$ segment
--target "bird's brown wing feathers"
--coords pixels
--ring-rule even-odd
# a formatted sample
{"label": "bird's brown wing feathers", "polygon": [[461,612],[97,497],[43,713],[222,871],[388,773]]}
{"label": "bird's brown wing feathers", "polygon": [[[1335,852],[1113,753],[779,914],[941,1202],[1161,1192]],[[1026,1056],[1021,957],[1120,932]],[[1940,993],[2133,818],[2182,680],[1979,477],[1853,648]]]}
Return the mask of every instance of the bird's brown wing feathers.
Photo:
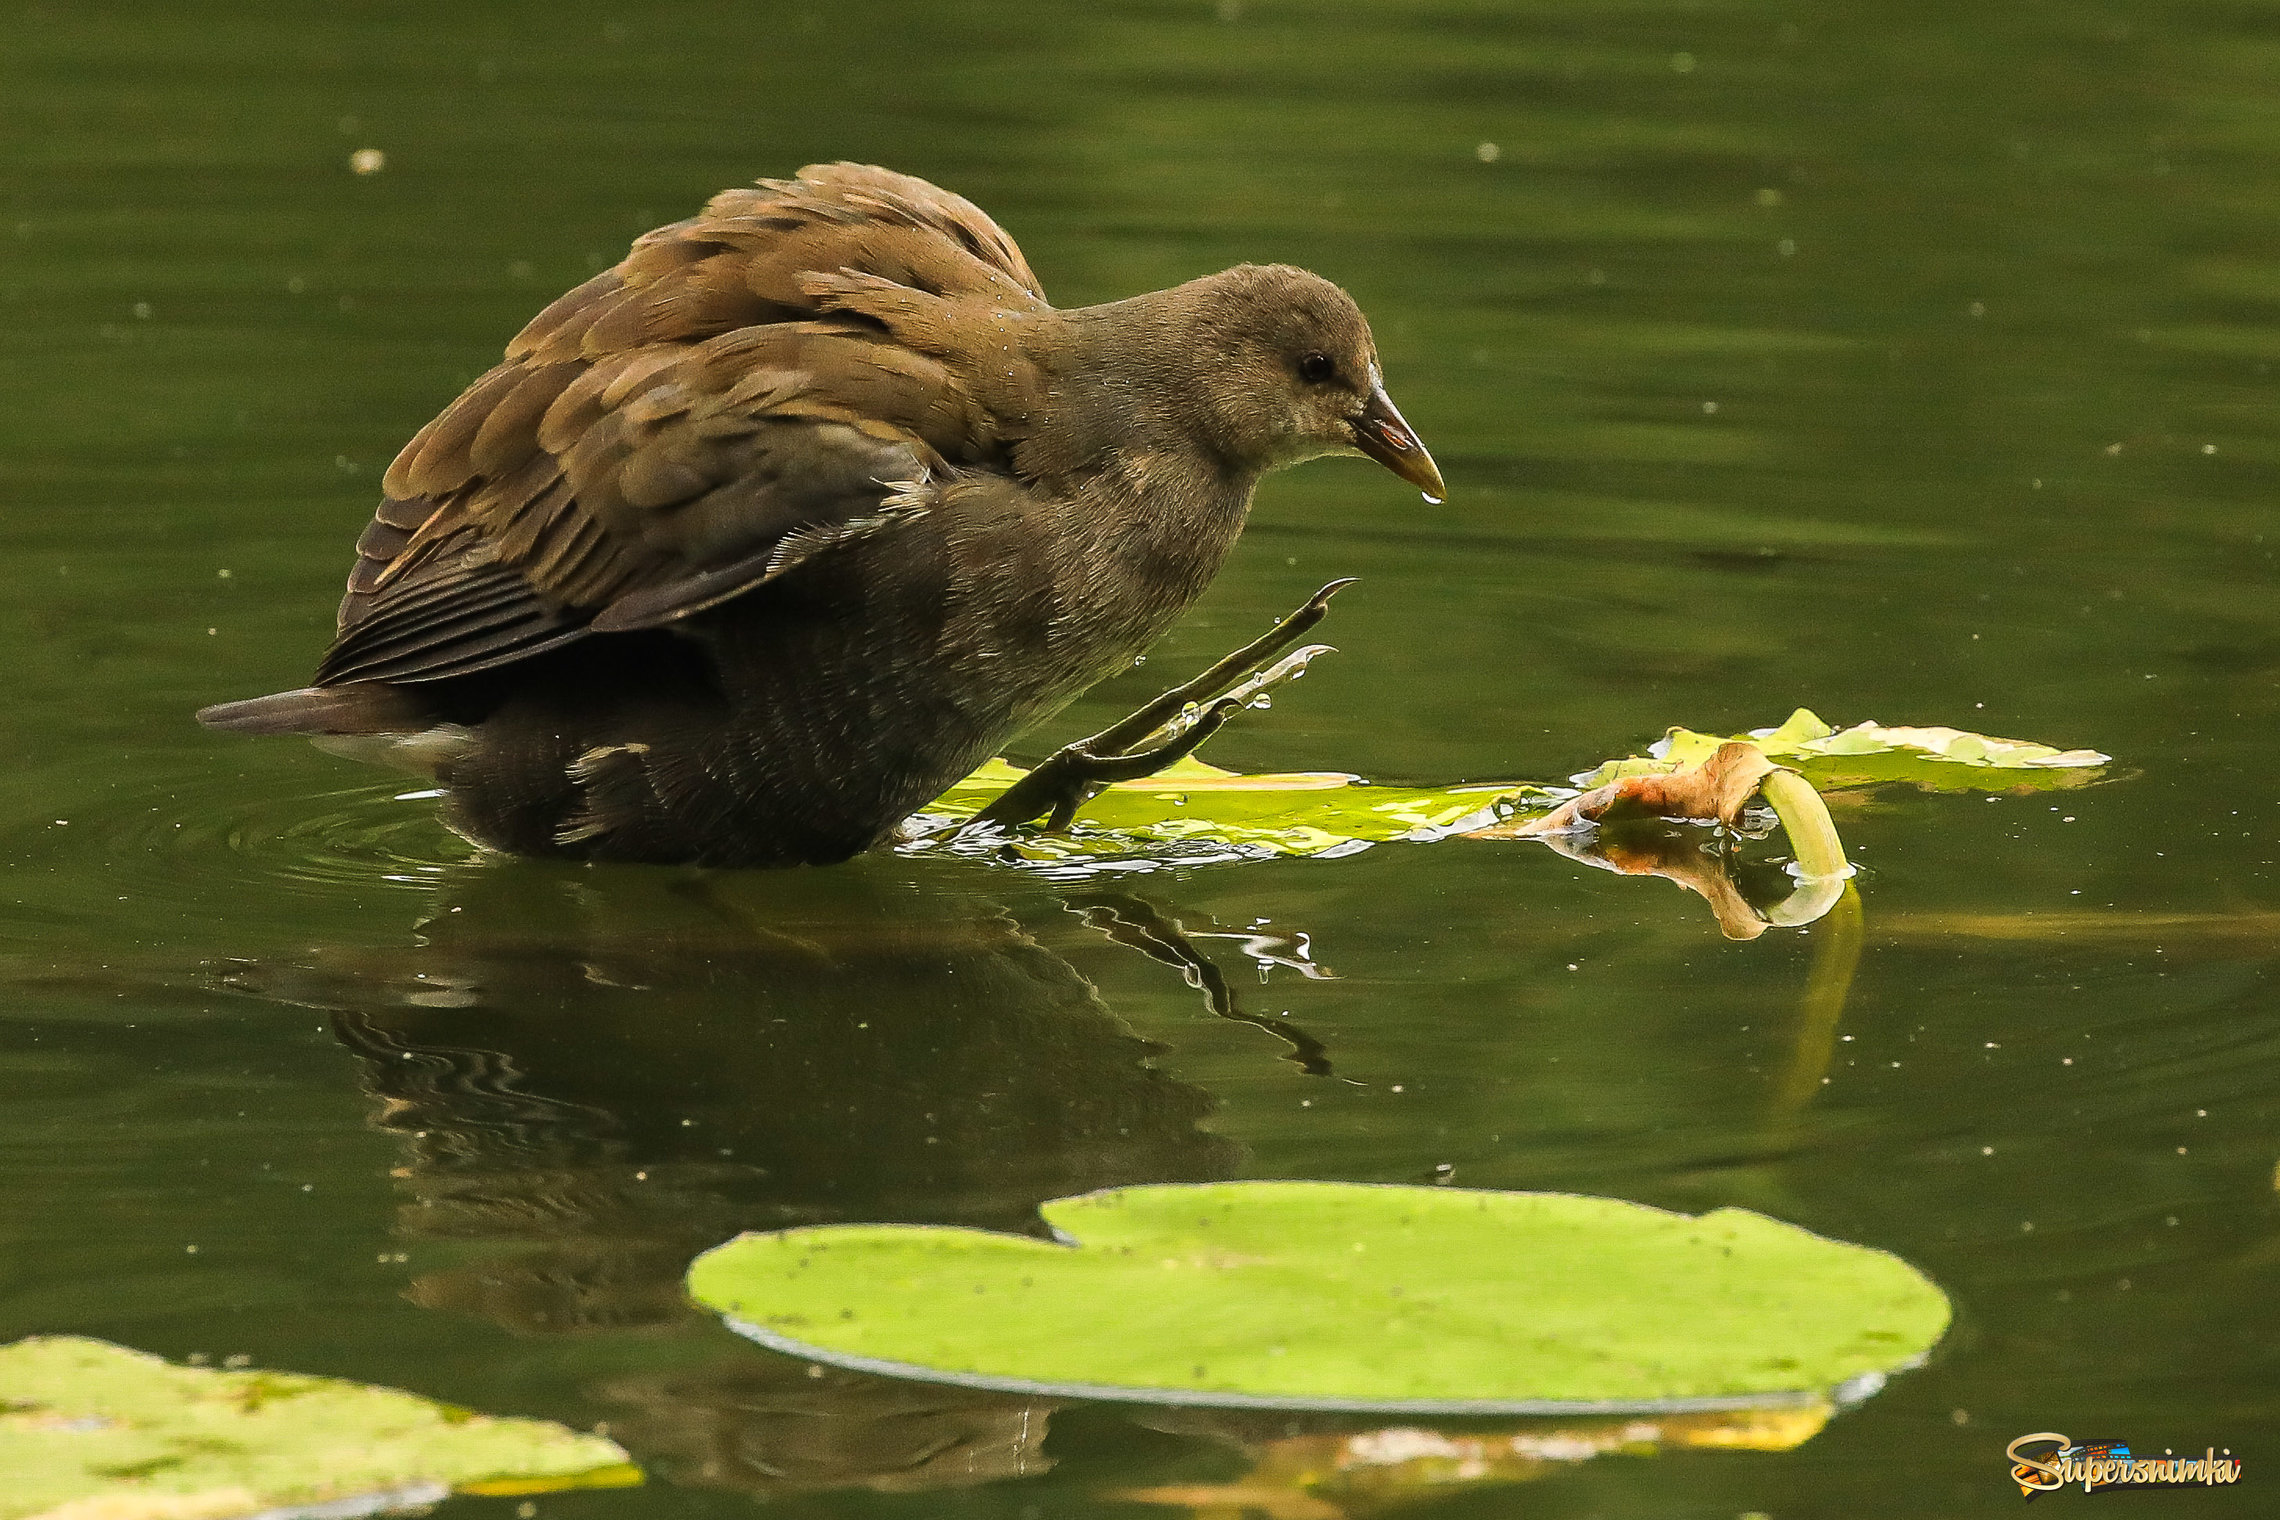
{"label": "bird's brown wing feathers", "polygon": [[1001,460],[1001,425],[954,361],[848,300],[831,282],[864,275],[922,302],[1020,311],[1043,305],[1033,277],[1013,243],[979,209],[922,181],[863,166],[831,165],[717,196],[700,217],[645,235],[621,264],[553,302],[510,343],[506,358],[414,437],[387,471],[382,504],[363,536],[319,682],[432,680],[519,660],[590,632],[658,625],[738,594],[834,540],[892,522],[881,510],[896,487],[951,465],[987,467]]}

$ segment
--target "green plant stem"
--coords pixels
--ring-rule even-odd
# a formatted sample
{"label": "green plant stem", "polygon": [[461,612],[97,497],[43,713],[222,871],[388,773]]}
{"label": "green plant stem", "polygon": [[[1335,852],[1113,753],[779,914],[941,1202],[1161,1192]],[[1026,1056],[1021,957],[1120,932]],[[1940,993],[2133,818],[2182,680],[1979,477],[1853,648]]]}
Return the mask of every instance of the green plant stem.
{"label": "green plant stem", "polygon": [[1820,795],[1802,775],[1790,770],[1776,770],[1764,778],[1760,789],[1781,822],[1789,840],[1799,876],[1807,881],[1849,878],[1853,873],[1830,815]]}

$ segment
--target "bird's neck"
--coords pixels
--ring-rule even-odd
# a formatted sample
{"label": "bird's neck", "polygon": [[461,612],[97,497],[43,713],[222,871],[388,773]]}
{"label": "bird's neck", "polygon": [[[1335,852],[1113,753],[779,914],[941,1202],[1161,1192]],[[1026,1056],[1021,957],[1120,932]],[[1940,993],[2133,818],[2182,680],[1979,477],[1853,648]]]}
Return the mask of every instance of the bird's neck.
{"label": "bird's neck", "polygon": [[1230,456],[1226,437],[1205,404],[1207,389],[1185,287],[1091,307],[1038,314],[1030,354],[1048,400],[1020,449],[1022,471],[1073,493],[1091,487],[1151,497],[1165,510],[1246,503],[1261,471]]}
{"label": "bird's neck", "polygon": [[1036,456],[1065,472],[1063,486],[1122,557],[1139,554],[1163,559],[1165,586],[1176,578],[1181,605],[1208,584],[1244,524],[1260,471],[1228,458],[1223,440],[1199,407],[1195,349],[1148,297],[1069,313],[1065,363],[1051,376],[1056,399],[1048,422],[1031,437]]}
{"label": "bird's neck", "polygon": [[1244,526],[1259,471],[1229,462],[1196,412],[1192,387],[1193,353],[1145,299],[1040,315],[1030,354],[1041,404],[1016,422],[1015,470],[1035,484],[1059,521],[1051,552],[1068,560],[1059,584],[1083,588],[1088,643],[1097,644],[1103,675],[1152,643],[1210,583]]}

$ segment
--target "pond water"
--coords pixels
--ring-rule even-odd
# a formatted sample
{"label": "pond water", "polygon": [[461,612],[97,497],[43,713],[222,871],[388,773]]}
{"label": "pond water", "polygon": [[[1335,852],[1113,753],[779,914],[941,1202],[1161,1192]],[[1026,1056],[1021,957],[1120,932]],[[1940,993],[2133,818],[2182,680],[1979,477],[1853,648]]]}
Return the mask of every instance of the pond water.
{"label": "pond water", "polygon": [[[395,1385],[485,1411],[605,1423],[652,1474],[643,1489],[534,1500],[559,1517],[740,1515],[758,1494],[820,1516],[1176,1515],[1131,1491],[1233,1484],[1283,1428],[1141,1409],[951,1394],[808,1368],[735,1338],[681,1297],[688,1258],[740,1230],[836,1220],[1024,1226],[1043,1199],[1126,1182],[1283,1176],[1570,1190],[1693,1210],[1734,1203],[1906,1257],[1946,1288],[1958,1320],[1938,1352],[1795,1450],[1608,1455],[1415,1499],[1418,1515],[2008,1514],[2003,1446],[2030,1430],[2247,1456],[2241,1489],[2165,1495],[2176,1514],[2268,1513],[2279,1441],[2280,888],[2270,764],[2279,698],[2280,31],[2262,8],[2213,4],[1301,3],[391,6],[306,11],[199,0],[169,8],[17,7],[0,29],[0,638],[9,775],[0,809],[0,1339],[52,1331]],[[1024,752],[1092,728],[1349,574],[1313,676],[1212,743],[1218,763],[1420,782],[1562,777],[1684,725],[1733,732],[1811,706],[1831,721],[1947,724],[2114,755],[2097,784],[2054,792],[1865,793],[1838,809],[1859,876],[1860,921],[1728,943],[1696,897],[1517,843],[1457,842],[1061,884],[979,862],[886,858],[781,875],[568,868],[476,858],[407,786],[302,746],[200,733],[194,707],[305,681],[386,460],[540,305],[720,187],[842,156],[931,176],[996,214],[1062,305],[1124,296],[1246,260],[1304,263],[1351,288],[1375,322],[1391,388],[1452,487],[1437,508],[1363,462],[1320,463],[1271,480],[1226,574],[1147,663],[1085,698]],[[1244,1023],[1101,925],[1175,919],[1227,977]],[[439,1515],[506,1515],[514,1500],[452,1499]]]}

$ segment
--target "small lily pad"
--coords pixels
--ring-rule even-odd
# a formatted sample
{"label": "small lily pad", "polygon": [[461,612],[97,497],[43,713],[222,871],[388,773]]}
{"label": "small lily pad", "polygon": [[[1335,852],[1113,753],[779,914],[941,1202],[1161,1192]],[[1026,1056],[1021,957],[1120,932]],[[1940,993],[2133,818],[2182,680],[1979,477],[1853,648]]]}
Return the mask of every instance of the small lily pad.
{"label": "small lily pad", "polygon": [[[1747,744],[1807,778],[1819,792],[1895,783],[1936,791],[2051,789],[2084,785],[2098,779],[2110,756],[1935,727],[1890,727],[1870,722],[1837,731],[1803,707],[1778,726],[1729,737],[1673,728],[1644,755],[1611,760],[1560,785],[1510,782],[1438,787],[1382,786],[1343,772],[1237,774],[1189,757],[1149,777],[1110,785],[1084,807],[1071,830],[1058,834],[1024,831],[979,842],[990,855],[1048,868],[1115,861],[1200,863],[1279,856],[1339,857],[1385,842],[1518,837],[1528,822],[1552,813],[1583,790],[1698,765],[1731,741]],[[974,815],[1028,772],[1001,759],[990,761],[932,803],[921,821],[944,824]],[[905,847],[919,852],[941,846],[939,835]]]}
{"label": "small lily pad", "polygon": [[453,1492],[511,1494],[638,1484],[642,1476],[617,1444],[546,1421],[485,1417],[394,1389],[289,1373],[189,1368],[101,1340],[60,1336],[27,1338],[0,1348],[0,1520],[281,1520],[315,1511],[342,1516],[435,1503]]}
{"label": "small lily pad", "polygon": [[1695,1217],[1616,1200],[1568,1195],[1305,1182],[1138,1186],[1054,1201],[1041,1211],[1062,1242],[958,1228],[878,1225],[816,1227],[747,1235],[697,1258],[689,1290],[745,1334],[794,1354],[865,1371],[1004,1390],[1154,1402],[1432,1413],[1672,1412],[1814,1402],[1910,1363],[1937,1342],[1950,1317],[1942,1292],[1899,1258],[1734,1208]]}
{"label": "small lily pad", "polygon": [[[1185,861],[1346,854],[1383,841],[1438,839],[1467,820],[1493,818],[1516,789],[1507,783],[1446,788],[1377,786],[1342,772],[1236,773],[1188,757],[1147,778],[1110,785],[1083,807],[1073,828],[1061,835],[1023,831],[986,845],[995,854],[1007,849],[1035,864],[1136,855]],[[969,817],[1028,772],[1001,759],[991,761],[931,804],[926,815],[939,823]],[[1549,811],[1566,792],[1522,787],[1531,797],[1527,812]]]}

